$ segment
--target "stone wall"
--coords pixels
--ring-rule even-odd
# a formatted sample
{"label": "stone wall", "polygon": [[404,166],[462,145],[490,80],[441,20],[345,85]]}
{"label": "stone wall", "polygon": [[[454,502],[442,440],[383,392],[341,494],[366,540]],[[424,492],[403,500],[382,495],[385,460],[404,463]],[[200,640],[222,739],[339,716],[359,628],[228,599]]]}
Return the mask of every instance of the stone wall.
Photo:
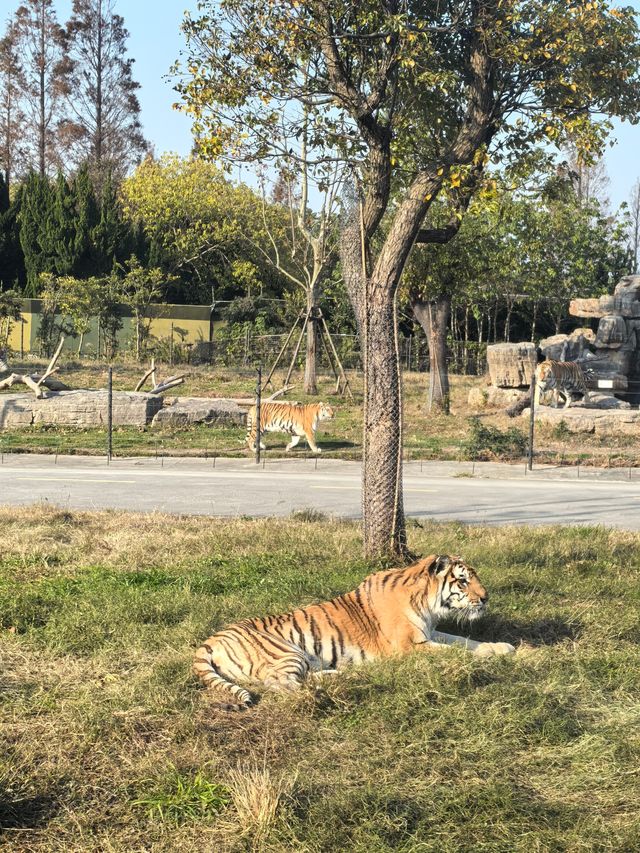
{"label": "stone wall", "polygon": [[[246,421],[246,412],[233,401],[203,398],[166,398],[146,393],[113,391],[113,426],[132,426],[141,428],[150,425],[186,425],[196,423],[213,423],[241,427]],[[107,424],[107,390],[73,390],[57,392],[49,392],[41,399],[36,399],[34,393],[0,394],[0,429],[10,429],[39,425],[77,427],[101,427]]]}

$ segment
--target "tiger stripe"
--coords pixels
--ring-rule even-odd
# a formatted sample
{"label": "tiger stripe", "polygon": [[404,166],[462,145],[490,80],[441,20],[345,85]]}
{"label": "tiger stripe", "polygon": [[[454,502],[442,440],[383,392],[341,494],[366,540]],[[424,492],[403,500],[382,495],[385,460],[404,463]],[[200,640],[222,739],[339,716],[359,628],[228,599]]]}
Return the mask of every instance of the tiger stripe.
{"label": "tiger stripe", "polygon": [[[385,657],[417,648],[428,648],[434,644],[432,637],[438,619],[448,613],[471,620],[483,612],[488,596],[474,569],[458,558],[445,555],[432,555],[406,568],[386,570],[370,575],[355,589],[326,602],[296,609],[289,613],[242,620],[214,634],[196,650],[193,670],[205,687],[225,689],[237,700],[234,708],[246,708],[252,703],[251,694],[237,682],[259,682],[277,689],[292,689],[298,687],[309,673],[338,669],[350,663]],[[458,642],[468,648],[493,646],[440,633],[447,643]]]}
{"label": "tiger stripe", "polygon": [[535,373],[536,377],[536,404],[539,405],[541,392],[554,391],[554,397],[557,408],[559,400],[558,394],[562,394],[565,398],[564,408],[568,408],[571,403],[571,392],[580,392],[587,403],[589,399],[589,392],[586,384],[584,371],[578,362],[566,362],[547,359],[537,365]]}
{"label": "tiger stripe", "polygon": [[[285,449],[288,451],[293,449],[302,437],[306,438],[310,448],[314,452],[320,453],[321,449],[316,445],[315,436],[320,422],[334,417],[333,409],[325,403],[309,404],[303,404],[290,402],[268,402],[262,404],[260,410],[260,431],[261,435],[266,432],[283,432],[293,437]],[[256,405],[249,409],[247,417],[247,428],[246,441],[251,451],[255,451],[256,435]],[[261,444],[261,448],[265,450],[265,445]]]}

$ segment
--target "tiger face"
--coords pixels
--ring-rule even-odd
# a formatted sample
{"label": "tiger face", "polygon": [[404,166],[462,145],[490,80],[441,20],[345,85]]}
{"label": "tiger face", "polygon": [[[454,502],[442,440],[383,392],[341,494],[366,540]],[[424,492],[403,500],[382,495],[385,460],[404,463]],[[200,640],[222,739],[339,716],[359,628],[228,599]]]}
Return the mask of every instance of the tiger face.
{"label": "tiger face", "polygon": [[481,616],[485,610],[488,599],[488,594],[474,569],[463,561],[460,557],[446,556],[439,556],[435,564],[435,577],[442,581],[439,590],[439,606],[444,615],[451,615],[460,619],[473,620]]}
{"label": "tiger face", "polygon": [[[553,366],[550,362],[546,361],[538,365],[536,379],[539,386],[542,391],[550,390],[553,384]],[[551,385],[548,384],[551,379]]]}
{"label": "tiger face", "polygon": [[323,403],[319,403],[318,419],[319,421],[328,420],[334,418],[334,411],[330,405]]}

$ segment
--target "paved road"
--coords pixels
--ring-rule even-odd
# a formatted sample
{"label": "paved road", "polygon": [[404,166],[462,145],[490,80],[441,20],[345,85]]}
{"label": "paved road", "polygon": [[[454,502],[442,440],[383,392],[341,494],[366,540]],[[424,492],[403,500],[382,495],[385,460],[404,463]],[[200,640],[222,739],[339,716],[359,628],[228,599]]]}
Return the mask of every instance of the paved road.
{"label": "paved road", "polygon": [[[97,509],[110,508],[219,516],[252,515],[287,515],[296,510],[310,508],[343,517],[356,518],[360,513],[360,463],[320,459],[269,461],[263,468],[245,460],[210,460],[176,459],[139,459],[117,460],[107,467],[104,460],[92,458],[5,455],[0,466],[0,504],[21,505],[44,502],[71,509]],[[542,469],[526,475],[522,466],[439,463],[408,463],[405,467],[404,489],[406,513],[414,517],[488,524],[553,523],[601,524],[640,531],[640,471],[595,471],[591,469]]]}

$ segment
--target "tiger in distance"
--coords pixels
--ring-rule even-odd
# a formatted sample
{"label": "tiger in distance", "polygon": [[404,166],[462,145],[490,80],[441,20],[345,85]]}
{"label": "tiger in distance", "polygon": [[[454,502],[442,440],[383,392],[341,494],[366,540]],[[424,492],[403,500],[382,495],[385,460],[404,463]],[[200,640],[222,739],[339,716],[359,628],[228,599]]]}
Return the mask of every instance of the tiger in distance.
{"label": "tiger in distance", "polygon": [[[321,453],[321,449],[317,445],[315,438],[318,427],[322,421],[333,419],[334,413],[332,407],[322,402],[313,404],[303,404],[291,402],[264,402],[260,408],[260,431],[261,435],[266,432],[283,432],[293,436],[285,450],[289,451],[296,447],[302,437],[306,438],[309,448],[315,453]],[[254,404],[248,411],[246,441],[251,451],[255,451],[256,437],[256,407]],[[260,449],[267,449],[261,440]]]}

